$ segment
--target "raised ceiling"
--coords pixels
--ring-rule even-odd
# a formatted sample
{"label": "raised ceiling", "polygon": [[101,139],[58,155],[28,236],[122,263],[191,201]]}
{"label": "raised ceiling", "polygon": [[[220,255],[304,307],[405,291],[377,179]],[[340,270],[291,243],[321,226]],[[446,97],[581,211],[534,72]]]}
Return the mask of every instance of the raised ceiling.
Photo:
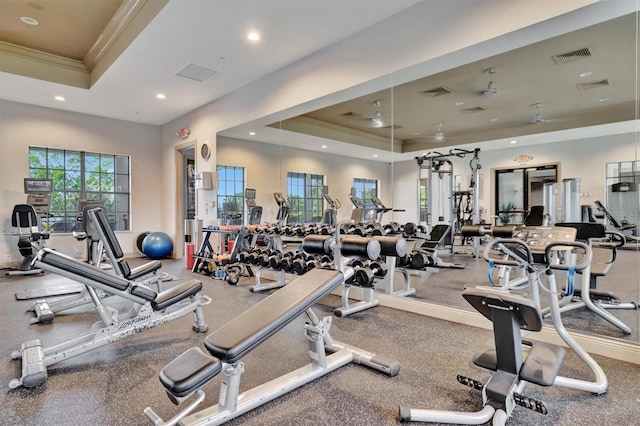
{"label": "raised ceiling", "polygon": [[395,151],[403,153],[422,152],[447,146],[481,142],[505,138],[633,120],[636,116],[636,14],[630,14],[618,18],[423,78],[301,115],[276,124],[279,128],[365,146],[377,146],[393,137]]}

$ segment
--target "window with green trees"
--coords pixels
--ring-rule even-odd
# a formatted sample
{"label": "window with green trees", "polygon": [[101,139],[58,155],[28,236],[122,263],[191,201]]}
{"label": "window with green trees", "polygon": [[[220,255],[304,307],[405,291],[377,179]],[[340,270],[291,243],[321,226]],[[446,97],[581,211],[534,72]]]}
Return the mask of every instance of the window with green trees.
{"label": "window with green trees", "polygon": [[[226,217],[223,208],[225,202],[230,203],[235,203],[238,210],[236,211],[244,213],[244,197],[245,175],[244,167],[240,167],[221,165],[217,165],[217,217],[221,219]],[[245,217],[243,213],[241,217]]]}
{"label": "window with green trees", "polygon": [[37,147],[29,147],[29,176],[33,178],[51,178],[53,183],[50,212],[47,216],[43,217],[43,226],[51,232],[67,233],[82,229],[82,225],[78,220],[78,209],[80,200],[98,200],[103,203],[113,229],[117,231],[130,230],[130,156]]}
{"label": "window with green trees", "polygon": [[288,200],[290,207],[288,223],[320,222],[322,218],[324,202],[323,197],[324,176],[304,173],[288,172],[287,178]]}

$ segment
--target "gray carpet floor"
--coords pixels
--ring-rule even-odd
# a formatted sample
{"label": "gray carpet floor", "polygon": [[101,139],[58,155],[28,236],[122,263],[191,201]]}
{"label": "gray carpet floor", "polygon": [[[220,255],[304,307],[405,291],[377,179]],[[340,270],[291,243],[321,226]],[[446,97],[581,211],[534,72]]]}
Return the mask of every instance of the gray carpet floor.
{"label": "gray carpet floor", "polygon": [[[337,340],[397,359],[402,365],[397,377],[390,377],[358,365],[348,365],[230,422],[231,425],[397,425],[398,406],[468,411],[478,410],[482,406],[480,393],[458,384],[455,375],[462,374],[485,381],[490,374],[472,364],[471,357],[477,347],[493,338],[490,331],[461,325],[382,307],[378,307],[344,318],[333,318],[332,336]],[[40,338],[46,347],[83,332],[98,318],[89,310],[58,316],[51,325],[29,325],[28,302],[14,300],[15,291],[65,283],[63,279],[52,274],[41,277],[0,279],[0,332],[2,340],[0,368],[0,425],[151,425],[142,412],[149,405],[166,420],[175,414],[177,409],[168,399],[158,379],[159,369],[188,348],[202,345],[205,335],[193,332],[191,315],[50,367],[48,382],[36,388],[10,390],[6,387],[10,379],[20,376],[20,362],[10,360],[10,353],[28,339]],[[523,394],[544,400],[551,413],[545,416],[517,406],[509,423],[516,425],[636,425],[640,416],[639,365],[596,356],[608,376],[609,391],[599,396],[565,388],[528,386]],[[246,373],[242,376],[241,390],[246,390],[308,363],[307,345],[302,333],[305,317],[294,321],[244,358]],[[186,271],[180,261],[166,261],[165,269],[184,278],[200,277],[204,284],[204,293],[214,298],[204,309],[210,332],[268,295],[248,292],[253,280],[243,279],[237,287]],[[586,379],[590,378],[581,361],[570,352],[561,370],[562,375]],[[316,306],[318,315],[329,315],[340,303],[339,298],[329,295]],[[206,386],[206,406],[217,402],[219,378]],[[447,272],[437,276],[444,281]]]}

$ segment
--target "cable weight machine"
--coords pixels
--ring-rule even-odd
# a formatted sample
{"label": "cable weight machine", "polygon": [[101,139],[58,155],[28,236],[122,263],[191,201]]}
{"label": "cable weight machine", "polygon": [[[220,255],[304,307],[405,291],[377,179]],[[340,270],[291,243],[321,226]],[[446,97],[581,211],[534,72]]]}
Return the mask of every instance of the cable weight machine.
{"label": "cable weight machine", "polygon": [[[461,226],[480,223],[479,204],[479,190],[478,186],[480,165],[479,158],[480,149],[467,150],[456,148],[446,153],[434,151],[415,158],[418,166],[417,198],[418,218],[421,223],[425,224],[429,234],[435,224],[445,224],[451,227],[451,238],[445,242],[445,246],[453,253],[453,248],[455,236],[460,234]],[[452,158],[464,158],[472,155],[469,165],[471,172],[471,178],[468,190],[460,191],[456,186]],[[479,238],[473,238],[473,257],[479,257]]]}

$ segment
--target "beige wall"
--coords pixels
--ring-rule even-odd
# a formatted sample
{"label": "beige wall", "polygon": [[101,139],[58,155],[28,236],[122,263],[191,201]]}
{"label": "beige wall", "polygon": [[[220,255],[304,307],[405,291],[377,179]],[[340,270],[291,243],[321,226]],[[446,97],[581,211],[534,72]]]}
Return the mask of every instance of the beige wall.
{"label": "beige wall", "polygon": [[[167,170],[160,167],[161,157],[158,145],[160,138],[160,127],[137,124],[124,121],[109,119],[4,101],[0,101],[0,142],[1,150],[0,161],[1,191],[0,216],[3,231],[12,231],[10,217],[14,205],[27,202],[23,189],[23,178],[28,177],[28,146],[35,146],[129,155],[131,159],[131,188],[132,192],[131,221],[132,230],[128,232],[118,232],[118,237],[125,253],[135,253],[135,239],[140,232],[160,230],[162,207],[160,200],[161,188],[161,177]],[[70,234],[54,235],[46,245],[68,254],[84,256],[84,243],[76,241]],[[3,234],[0,240],[0,263],[19,261],[20,256],[16,248],[17,237]]]}

